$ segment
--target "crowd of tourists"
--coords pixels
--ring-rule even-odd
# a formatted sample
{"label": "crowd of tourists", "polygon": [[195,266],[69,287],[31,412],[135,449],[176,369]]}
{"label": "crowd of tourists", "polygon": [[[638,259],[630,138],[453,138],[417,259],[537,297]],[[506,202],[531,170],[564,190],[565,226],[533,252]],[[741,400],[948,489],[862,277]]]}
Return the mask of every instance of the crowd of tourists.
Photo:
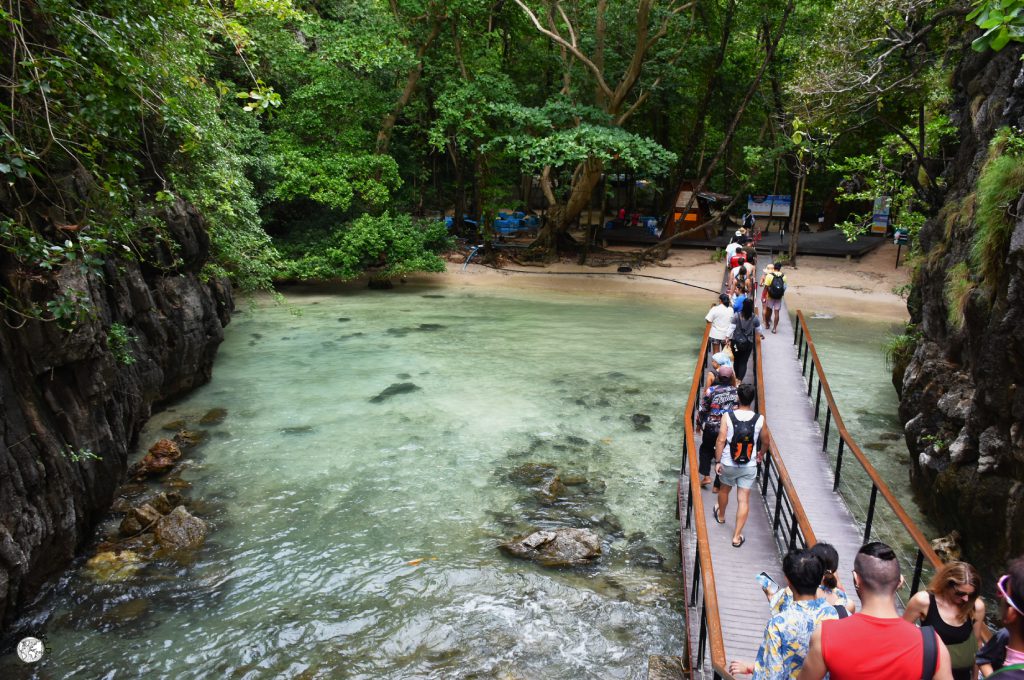
{"label": "crowd of tourists", "polygon": [[762,571],[758,578],[770,605],[770,617],[765,626],[763,640],[754,661],[732,660],[728,671],[735,676],[751,674],[755,680],[819,680],[827,676],[833,680],[858,680],[872,678],[891,680],[975,680],[979,677],[1001,680],[1024,680],[1024,557],[1012,561],[997,582],[999,617],[1004,626],[994,633],[985,623],[985,604],[980,596],[981,580],[975,568],[964,562],[950,561],[937,570],[925,590],[912,595],[901,615],[897,608],[897,592],[904,584],[900,564],[893,549],[880,541],[862,545],[854,560],[851,583],[861,603],[858,610],[839,579],[837,553],[831,545],[817,542],[812,548],[791,550],[783,559],[784,588]]}
{"label": "crowd of tourists", "polygon": [[[827,542],[789,552],[783,559],[784,587],[763,571],[757,578],[770,604],[770,615],[755,661],[732,660],[728,671],[734,675],[752,674],[754,680],[863,680],[975,680],[980,677],[1002,680],[1024,680],[1024,556],[1013,561],[996,584],[1001,628],[994,634],[986,623],[979,573],[968,563],[952,560],[937,570],[925,590],[912,595],[901,614],[897,607],[897,591],[905,584],[897,554],[885,543],[873,542],[862,546],[853,560],[852,585],[860,602],[859,611],[839,577],[839,553]],[[756,280],[756,252],[749,237],[740,229],[727,249],[726,291],[708,313],[712,354],[694,428],[702,437],[697,459],[701,488],[712,487],[718,498],[711,512],[716,522],[723,525],[732,487],[737,487],[737,506],[732,546],[742,548],[750,494],[770,439],[762,417],[754,409],[756,387],[744,381],[756,333],[765,338],[764,329],[777,330],[786,283],[781,262],[767,265],[759,284]],[[753,309],[760,288],[764,323]]]}

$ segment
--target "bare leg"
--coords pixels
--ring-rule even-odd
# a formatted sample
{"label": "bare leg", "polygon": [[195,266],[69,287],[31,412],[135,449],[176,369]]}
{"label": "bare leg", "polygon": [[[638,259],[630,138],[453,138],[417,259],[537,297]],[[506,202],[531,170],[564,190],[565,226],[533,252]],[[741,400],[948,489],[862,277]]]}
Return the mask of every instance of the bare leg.
{"label": "bare leg", "polygon": [[725,510],[727,506],[731,489],[731,486],[721,483],[718,493],[718,506],[719,518],[724,519],[725,515]]}
{"label": "bare leg", "polygon": [[737,488],[737,502],[736,525],[733,540],[734,543],[738,542],[748,517],[749,511],[749,497],[752,489]]}
{"label": "bare leg", "polygon": [[764,307],[764,314],[765,328],[770,328],[772,321],[772,309],[765,304]]}

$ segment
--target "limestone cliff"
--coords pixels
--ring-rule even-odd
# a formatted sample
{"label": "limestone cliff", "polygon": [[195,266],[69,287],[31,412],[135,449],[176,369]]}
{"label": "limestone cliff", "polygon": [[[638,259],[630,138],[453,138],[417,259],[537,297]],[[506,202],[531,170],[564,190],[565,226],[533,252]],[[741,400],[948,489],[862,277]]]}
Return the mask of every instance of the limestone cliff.
{"label": "limestone cliff", "polygon": [[906,440],[911,453],[911,478],[921,503],[942,529],[958,528],[964,536],[965,557],[988,569],[998,569],[1008,557],[1024,553],[1024,390],[1017,389],[1024,378],[1024,205],[1019,190],[1001,208],[1009,236],[1000,240],[993,266],[985,271],[970,254],[978,229],[978,180],[989,160],[999,153],[990,151],[990,144],[999,129],[1014,125],[1024,128],[1024,73],[1020,45],[995,53],[968,53],[954,75],[954,110],[961,141],[957,152],[945,167],[946,199],[940,215],[926,224],[920,238],[925,256],[916,277],[909,307],[920,338],[904,374],[894,373],[901,393],[900,414],[906,424]]}
{"label": "limestone cliff", "polygon": [[[0,286],[10,295],[37,299],[45,287],[86,289],[96,312],[69,334],[52,323],[27,321],[8,311],[0,328],[0,577],[0,632],[9,628],[18,611],[43,591],[48,581],[65,568],[109,504],[125,473],[127,454],[154,406],[209,380],[212,362],[234,304],[227,281],[204,282],[199,273],[209,254],[209,241],[199,214],[182,202],[172,204],[163,217],[173,245],[157,244],[144,263],[121,259],[108,259],[102,276],[86,276],[67,267],[53,280],[37,274],[28,275],[0,257]],[[123,324],[135,338],[127,347],[135,361],[129,364],[109,350],[108,335],[113,323]],[[87,450],[100,457],[73,460]]]}

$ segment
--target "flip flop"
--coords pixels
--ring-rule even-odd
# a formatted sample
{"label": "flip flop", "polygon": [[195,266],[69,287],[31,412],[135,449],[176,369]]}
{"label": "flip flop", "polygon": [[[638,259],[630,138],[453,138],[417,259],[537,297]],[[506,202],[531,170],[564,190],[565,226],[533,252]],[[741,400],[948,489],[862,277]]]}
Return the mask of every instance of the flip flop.
{"label": "flip flop", "polygon": [[733,540],[732,545],[734,548],[738,548],[743,545],[745,541],[745,537],[741,534],[738,542],[734,541]]}
{"label": "flip flop", "polygon": [[713,508],[713,514],[716,522],[720,524],[725,524],[725,519],[719,519],[719,507],[716,503]]}

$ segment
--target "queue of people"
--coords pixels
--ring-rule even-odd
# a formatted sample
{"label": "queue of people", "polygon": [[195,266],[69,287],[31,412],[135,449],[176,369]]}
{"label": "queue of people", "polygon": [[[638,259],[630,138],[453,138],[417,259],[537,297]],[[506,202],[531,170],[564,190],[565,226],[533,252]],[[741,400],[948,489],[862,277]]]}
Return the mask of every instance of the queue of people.
{"label": "queue of people", "polygon": [[[891,547],[878,541],[861,546],[854,560],[851,583],[862,605],[859,611],[840,580],[838,551],[826,542],[788,553],[783,559],[784,588],[764,572],[757,577],[769,602],[771,613],[755,660],[732,660],[728,670],[734,675],[752,675],[754,680],[848,680],[874,678],[890,680],[975,680],[979,677],[1001,680],[1024,680],[1024,556],[1013,561],[996,585],[1003,628],[993,634],[986,623],[979,573],[967,562],[949,562],[936,572],[926,589],[911,596],[902,614],[897,608],[897,592],[904,584],[899,561]],[[745,252],[751,242],[740,230],[727,249],[727,287],[707,315],[713,352],[694,428],[702,436],[697,460],[701,488],[711,487],[718,500],[711,511],[717,524],[727,523],[726,511],[732,487],[737,487],[737,506],[732,541],[733,548],[743,547],[750,492],[769,442],[763,416],[754,411],[755,386],[744,382],[755,334],[776,333],[787,284],[782,262],[768,263],[759,283],[756,279],[756,252]],[[759,288],[763,318],[753,310]]]}

